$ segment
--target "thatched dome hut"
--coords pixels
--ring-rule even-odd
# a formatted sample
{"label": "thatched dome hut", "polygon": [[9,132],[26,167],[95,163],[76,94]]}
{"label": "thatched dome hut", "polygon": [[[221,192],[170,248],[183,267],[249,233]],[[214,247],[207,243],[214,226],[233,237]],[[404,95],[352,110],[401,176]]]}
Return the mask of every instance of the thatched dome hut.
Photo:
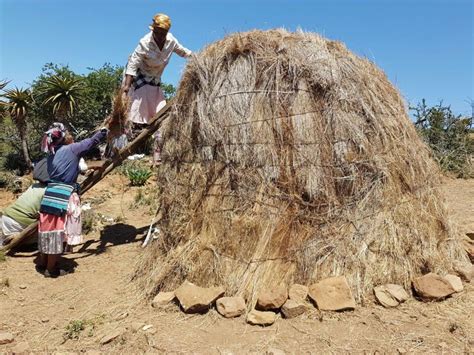
{"label": "thatched dome hut", "polygon": [[374,285],[387,282],[409,285],[411,278],[427,271],[449,271],[454,259],[463,259],[462,249],[452,230],[436,187],[439,182],[439,172],[408,116],[399,92],[373,63],[352,53],[342,44],[311,33],[270,30],[233,34],[209,46],[188,61],[170,116],[163,128],[164,144],[164,163],[158,173],[160,193],[160,238],[146,250],[134,275],[148,295],[176,288],[185,278],[201,286],[224,285],[229,294],[241,294],[251,299],[263,285],[288,284],[294,282],[309,284],[327,276],[346,275],[358,300]]}

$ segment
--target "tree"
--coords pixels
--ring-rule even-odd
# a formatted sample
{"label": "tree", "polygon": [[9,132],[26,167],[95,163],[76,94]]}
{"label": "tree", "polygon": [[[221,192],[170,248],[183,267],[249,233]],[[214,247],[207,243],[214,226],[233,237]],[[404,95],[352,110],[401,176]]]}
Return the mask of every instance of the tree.
{"label": "tree", "polygon": [[[2,123],[7,110],[6,111],[7,105],[5,101],[0,100],[0,123]],[[7,86],[9,82],[6,80],[0,80],[0,91],[3,91],[6,86]]]}
{"label": "tree", "polygon": [[469,177],[473,172],[471,163],[474,152],[474,145],[472,139],[470,139],[470,118],[454,115],[449,106],[444,106],[442,102],[434,106],[429,107],[424,99],[415,107],[410,107],[410,110],[414,111],[415,126],[422,137],[432,150],[435,158],[443,170],[454,172],[460,177]]}
{"label": "tree", "polygon": [[82,78],[78,76],[65,74],[58,74],[47,77],[44,81],[42,86],[39,90],[39,95],[42,100],[43,105],[52,106],[53,114],[56,117],[57,121],[65,123],[67,119],[71,117],[75,111],[83,95],[84,87]]}
{"label": "tree", "polygon": [[26,119],[32,100],[30,89],[24,89],[15,87],[15,89],[5,90],[2,96],[6,98],[8,102],[3,102],[2,104],[5,108],[14,122],[21,140],[21,148],[23,156],[28,168],[32,169],[32,164],[29,153],[27,141],[27,123]]}
{"label": "tree", "polygon": [[161,83],[161,87],[163,91],[166,100],[169,100],[175,96],[176,92],[176,88],[171,84]]}
{"label": "tree", "polygon": [[[97,128],[112,111],[112,105],[114,96],[120,88],[123,74],[123,67],[106,63],[98,68],[88,68],[88,72],[84,74],[77,74],[66,65],[48,63],[43,66],[42,71],[33,82],[30,88],[31,95],[34,99],[29,102],[27,126],[28,134],[23,140],[29,149],[29,157],[35,161],[43,156],[39,142],[50,124],[56,120],[65,123],[72,131],[78,140],[84,138]],[[23,159],[18,159],[18,156],[22,156],[24,143],[20,145],[21,138],[17,133],[16,123],[10,118],[10,114],[4,105],[4,120],[0,132],[0,168],[5,168],[24,171]],[[177,90],[172,85],[163,83],[162,88],[167,99],[171,98]],[[8,166],[3,164],[8,161]]]}
{"label": "tree", "polygon": [[88,131],[92,130],[106,118],[110,113],[112,109],[112,104],[115,94],[120,86],[123,71],[123,67],[111,65],[107,63],[99,68],[87,68],[91,71],[86,75],[83,78],[85,88],[83,97],[73,120],[75,126],[82,131]]}

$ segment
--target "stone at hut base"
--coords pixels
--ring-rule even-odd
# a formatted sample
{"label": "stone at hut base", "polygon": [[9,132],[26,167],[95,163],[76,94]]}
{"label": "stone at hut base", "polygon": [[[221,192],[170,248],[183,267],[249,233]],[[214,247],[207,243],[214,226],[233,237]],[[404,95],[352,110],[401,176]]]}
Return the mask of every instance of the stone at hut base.
{"label": "stone at hut base", "polygon": [[295,284],[290,287],[288,294],[289,294],[289,299],[296,300],[294,301],[304,302],[306,299],[308,295],[309,288],[307,286],[299,284]]}
{"label": "stone at hut base", "polygon": [[386,285],[381,285],[374,288],[374,294],[377,301],[383,306],[387,308],[395,307],[399,305],[400,304],[387,290],[385,286]]}
{"label": "stone at hut base", "polygon": [[374,293],[377,301],[385,307],[395,307],[409,299],[409,295],[401,285],[391,284],[384,284],[386,285],[381,285],[374,288]]}
{"label": "stone at hut base", "polygon": [[264,290],[262,290],[259,294],[257,302],[257,308],[261,310],[273,310],[278,309],[285,303],[288,298],[288,292],[286,286],[281,286],[277,287],[271,288]]}
{"label": "stone at hut base", "polygon": [[294,318],[305,313],[307,309],[305,304],[299,301],[288,299],[285,303],[281,308],[281,312],[283,313],[284,317],[290,319],[290,318]]}
{"label": "stone at hut base", "polygon": [[159,292],[154,298],[152,302],[152,307],[157,308],[163,307],[169,305],[175,298],[175,292],[171,291],[172,292]]}
{"label": "stone at hut base", "polygon": [[195,285],[185,280],[184,282],[175,292],[176,297],[185,313],[198,313],[207,311],[214,302],[219,298],[223,296],[225,292],[224,288],[220,287],[203,288]]}
{"label": "stone at hut base", "polygon": [[449,282],[442,277],[434,273],[430,273],[423,276],[415,278],[413,281],[413,286],[417,295],[424,301],[434,301],[441,300],[447,297],[455,292],[455,291]]}
{"label": "stone at hut base", "polygon": [[245,313],[246,307],[245,300],[240,296],[238,297],[225,297],[219,298],[216,302],[216,306],[218,313],[219,313],[226,318],[230,318],[237,317]]}
{"label": "stone at hut base", "polygon": [[309,296],[317,305],[318,309],[323,310],[335,311],[352,310],[356,308],[356,304],[346,279],[344,276],[338,276],[325,279],[309,287]]}
{"label": "stone at hut base", "polygon": [[276,314],[274,312],[268,311],[263,311],[253,310],[247,314],[247,322],[250,324],[254,325],[267,326],[271,325],[275,322],[276,318]]}
{"label": "stone at hut base", "polygon": [[455,291],[457,293],[462,292],[464,289],[461,279],[457,276],[455,275],[449,274],[443,277],[448,281]]}
{"label": "stone at hut base", "polygon": [[402,303],[406,301],[410,298],[410,296],[403,286],[395,284],[387,284],[385,285],[387,290],[398,302]]}

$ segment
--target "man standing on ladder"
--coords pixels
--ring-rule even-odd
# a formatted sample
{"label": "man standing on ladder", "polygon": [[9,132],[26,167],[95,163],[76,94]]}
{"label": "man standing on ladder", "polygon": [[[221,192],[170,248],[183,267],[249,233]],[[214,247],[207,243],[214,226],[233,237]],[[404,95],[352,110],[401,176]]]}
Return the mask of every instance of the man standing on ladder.
{"label": "man standing on ladder", "polygon": [[[140,40],[138,45],[130,57],[126,68],[124,81],[122,87],[123,92],[129,96],[130,100],[130,109],[128,118],[132,125],[132,138],[146,126],[147,126],[149,121],[159,110],[165,106],[166,102],[163,92],[160,86],[161,82],[161,76],[170,59],[173,52],[184,58],[188,58],[192,53],[189,49],[183,47],[169,31],[171,24],[170,18],[164,14],[157,14],[153,17],[153,21],[149,28],[151,31]],[[161,135],[157,131],[154,136],[154,151],[153,158],[154,164],[161,164]]]}

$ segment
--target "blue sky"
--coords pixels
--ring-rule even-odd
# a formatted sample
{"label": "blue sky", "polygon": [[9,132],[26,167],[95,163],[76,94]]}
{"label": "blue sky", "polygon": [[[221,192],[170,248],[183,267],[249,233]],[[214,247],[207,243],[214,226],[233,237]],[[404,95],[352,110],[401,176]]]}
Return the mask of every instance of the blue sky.
{"label": "blue sky", "polygon": [[[466,101],[474,98],[473,43],[473,0],[467,0],[274,0],[210,0],[204,1],[184,0],[0,0],[0,78],[12,80],[12,85],[25,86],[40,74],[42,66],[48,62],[67,64],[77,73],[87,73],[87,67],[98,67],[107,62],[124,65],[128,56],[145,33],[154,13],[165,12],[172,18],[172,33],[189,49],[196,51],[231,32],[281,27],[293,30],[299,28],[320,33],[329,38],[343,41],[353,51],[372,60],[385,71],[391,80],[400,90],[408,102],[415,103],[425,97],[431,105],[441,100],[451,105],[456,113],[470,114],[470,106]],[[186,61],[175,55],[163,76],[163,81],[177,84]]]}

